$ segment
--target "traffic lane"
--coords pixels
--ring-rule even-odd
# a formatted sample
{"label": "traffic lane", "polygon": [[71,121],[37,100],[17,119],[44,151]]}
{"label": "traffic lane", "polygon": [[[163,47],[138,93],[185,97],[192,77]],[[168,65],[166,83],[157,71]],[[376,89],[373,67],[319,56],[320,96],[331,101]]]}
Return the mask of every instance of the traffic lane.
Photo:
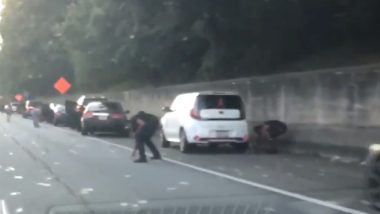
{"label": "traffic lane", "polygon": [[[25,210],[31,210],[44,207],[48,208],[63,204],[83,204],[87,205],[111,202],[115,202],[120,207],[126,204],[130,204],[142,207],[149,205],[151,201],[166,207],[175,200],[181,200],[187,202],[195,203],[194,199],[200,199],[204,202],[218,200],[227,201],[231,203],[237,203],[241,201],[240,197],[249,198],[249,201],[259,204],[260,209],[266,207],[265,214],[269,208],[271,212],[281,211],[281,213],[308,213],[312,210],[327,213],[340,213],[332,209],[309,202],[286,197],[256,188],[252,188],[237,182],[233,182],[218,176],[211,176],[200,172],[162,161],[155,161],[148,164],[133,164],[129,156],[130,152],[123,148],[108,144],[91,137],[82,137],[78,133],[57,128],[44,124],[38,129],[32,127],[31,121],[15,118],[10,125],[2,127],[7,136],[12,139],[14,145],[22,149],[29,159],[21,162],[16,161],[18,166],[36,159],[40,166],[26,166],[26,170],[35,171],[48,171],[53,179],[51,183],[44,183],[42,187],[66,189],[66,193],[55,194],[57,197],[50,197],[51,192],[44,191],[45,196],[37,198],[26,197],[16,203],[24,203]],[[18,208],[11,202],[8,206],[13,210]],[[35,195],[33,189],[21,189]],[[76,199],[75,203],[67,199],[68,195]],[[4,185],[10,186],[8,182],[4,181]],[[38,203],[39,207],[31,207]]]}
{"label": "traffic lane", "polygon": [[5,202],[5,205],[10,213],[43,213],[46,209],[46,204],[52,204],[58,201],[61,201],[67,203],[77,203],[77,198],[70,194],[69,190],[60,184],[52,175],[42,162],[32,156],[23,148],[16,144],[12,136],[5,131],[10,125],[5,123],[0,123],[0,180],[0,199]]}
{"label": "traffic lane", "polygon": [[[207,148],[200,148],[191,154],[183,154],[178,151],[178,148],[160,149],[163,155],[172,159],[187,163],[248,180],[267,185],[317,198],[326,201],[344,206],[350,207],[368,212],[375,212],[369,205],[365,195],[363,172],[363,168],[357,164],[335,162],[317,157],[283,154],[272,155],[256,154],[238,154],[232,149],[227,147],[212,151]],[[134,142],[130,139],[119,138],[111,135],[100,135],[102,139],[121,145],[132,147]],[[155,143],[159,145],[157,138]]]}

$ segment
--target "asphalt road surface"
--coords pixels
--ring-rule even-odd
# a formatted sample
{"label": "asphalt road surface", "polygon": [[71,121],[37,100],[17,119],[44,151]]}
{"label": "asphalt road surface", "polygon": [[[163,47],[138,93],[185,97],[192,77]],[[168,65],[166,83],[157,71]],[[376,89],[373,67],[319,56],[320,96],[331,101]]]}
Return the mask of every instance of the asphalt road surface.
{"label": "asphalt road surface", "polygon": [[42,124],[40,128],[34,128],[31,121],[15,116],[10,123],[5,123],[5,115],[0,115],[0,214],[11,213],[130,213],[278,213],[286,214],[313,213],[377,213],[369,207],[363,194],[361,165],[357,164],[344,163],[312,157],[281,154],[277,155],[238,154],[229,148],[220,148],[214,152],[201,147],[193,154],[181,154],[177,148],[161,149],[164,159],[159,161],[150,161],[146,164],[134,164],[130,156],[133,140],[110,135],[84,137],[72,130],[54,127],[48,124]]}

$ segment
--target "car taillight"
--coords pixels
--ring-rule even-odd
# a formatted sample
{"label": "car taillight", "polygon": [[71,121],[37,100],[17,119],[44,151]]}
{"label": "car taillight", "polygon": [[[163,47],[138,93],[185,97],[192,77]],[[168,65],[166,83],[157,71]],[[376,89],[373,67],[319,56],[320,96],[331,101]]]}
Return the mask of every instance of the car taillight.
{"label": "car taillight", "polygon": [[190,113],[190,116],[195,119],[201,119],[201,118],[198,111],[196,109],[192,109]]}
{"label": "car taillight", "polygon": [[111,115],[111,118],[116,119],[125,119],[125,115],[123,114],[117,113],[115,113]]}
{"label": "car taillight", "polygon": [[93,113],[91,112],[86,112],[83,114],[83,118],[91,118],[93,115]]}

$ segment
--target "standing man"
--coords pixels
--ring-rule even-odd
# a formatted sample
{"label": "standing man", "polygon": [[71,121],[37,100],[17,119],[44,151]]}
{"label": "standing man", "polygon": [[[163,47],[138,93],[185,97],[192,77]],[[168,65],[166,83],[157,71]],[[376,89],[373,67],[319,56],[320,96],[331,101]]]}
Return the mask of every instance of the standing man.
{"label": "standing man", "polygon": [[8,105],[4,105],[6,106],[4,107],[7,118],[7,122],[10,122],[11,118],[13,112],[11,111],[13,111],[12,108],[11,104],[6,104]]}
{"label": "standing man", "polygon": [[41,111],[40,109],[36,107],[32,107],[31,114],[32,119],[34,127],[37,128],[41,127],[40,126],[39,123]]}
{"label": "standing man", "polygon": [[[133,133],[134,131],[135,141],[136,141],[135,150],[139,150],[139,158],[134,161],[136,163],[143,163],[147,162],[145,151],[144,144],[147,145],[153,154],[152,160],[157,160],[162,158],[158,150],[154,144],[151,140],[151,138],[155,133],[158,128],[159,122],[158,118],[156,116],[140,111],[139,113],[131,118],[132,128]],[[133,153],[132,155],[134,155],[134,151]]]}

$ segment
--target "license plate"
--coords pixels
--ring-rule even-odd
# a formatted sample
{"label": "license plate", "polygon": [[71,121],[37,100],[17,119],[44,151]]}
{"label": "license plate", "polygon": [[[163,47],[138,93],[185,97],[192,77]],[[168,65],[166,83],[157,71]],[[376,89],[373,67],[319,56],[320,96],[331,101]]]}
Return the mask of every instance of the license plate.
{"label": "license plate", "polygon": [[216,131],[216,137],[219,138],[228,138],[229,136],[229,132],[227,131]]}
{"label": "license plate", "polygon": [[108,116],[98,116],[98,119],[101,120],[107,120],[108,118]]}

